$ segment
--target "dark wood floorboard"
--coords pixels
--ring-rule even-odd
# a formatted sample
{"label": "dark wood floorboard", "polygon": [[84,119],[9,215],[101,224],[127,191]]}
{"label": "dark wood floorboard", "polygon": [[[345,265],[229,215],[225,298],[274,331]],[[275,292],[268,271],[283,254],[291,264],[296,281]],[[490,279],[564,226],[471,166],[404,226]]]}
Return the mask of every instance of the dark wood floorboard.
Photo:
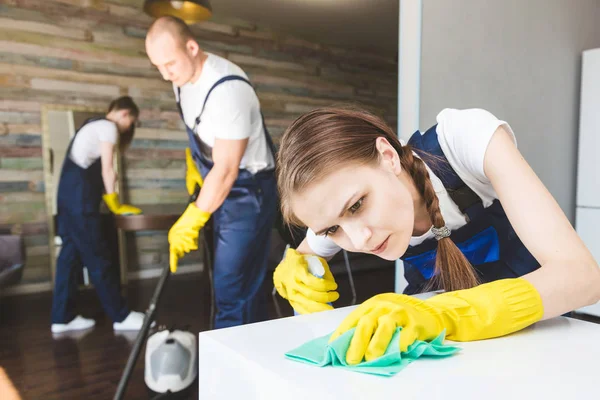
{"label": "dark wood floorboard", "polygon": [[[99,399],[112,399],[136,334],[117,334],[113,332],[111,323],[104,314],[93,290],[80,292],[79,311],[83,316],[96,318],[97,324],[94,330],[77,335],[56,337],[51,335],[49,318],[51,302],[51,293],[0,298],[0,366],[4,367],[24,399],[38,400]],[[158,309],[157,322],[167,326],[173,325],[196,332],[207,330],[209,326],[209,283],[203,274],[173,275],[167,286]],[[392,267],[354,272],[359,303],[378,293],[392,291],[394,286],[394,272]],[[126,291],[127,298],[131,307],[144,312],[153,293],[157,279],[131,282]],[[128,387],[126,399],[150,399],[143,380],[144,354],[143,349]],[[341,297],[336,306],[348,305],[351,299],[350,287],[346,275],[337,275]],[[269,318],[276,318],[275,308],[270,296],[268,296]],[[285,316],[292,315],[292,310],[284,300],[279,300]],[[599,323],[600,318],[576,314],[577,318]],[[198,399],[197,387],[189,398]],[[270,278],[265,289],[272,289]]]}
{"label": "dark wood floorboard", "polygon": [[[114,334],[111,322],[104,314],[93,290],[81,291],[78,301],[78,312],[86,317],[93,317],[98,323],[93,330],[76,335],[53,337],[50,330],[51,293],[46,293],[0,298],[0,364],[5,370],[24,399],[38,400],[99,399],[112,399],[136,334]],[[209,326],[209,285],[203,273],[171,276],[158,308],[157,320],[159,324],[169,326],[173,325],[196,332],[207,330]],[[354,274],[359,303],[377,293],[394,290],[393,268],[383,268],[378,270],[359,271]],[[154,291],[157,279],[130,282],[126,294],[130,308],[144,312]],[[143,380],[144,354],[142,350],[127,390],[127,399],[150,399]],[[351,299],[349,284],[346,275],[337,276],[341,297],[336,306],[348,305]],[[281,298],[279,302],[286,317],[292,314],[292,308]],[[274,305],[269,294],[268,307],[270,318],[276,318]],[[269,278],[265,284],[270,293],[272,282]],[[197,388],[189,397],[198,399]]]}

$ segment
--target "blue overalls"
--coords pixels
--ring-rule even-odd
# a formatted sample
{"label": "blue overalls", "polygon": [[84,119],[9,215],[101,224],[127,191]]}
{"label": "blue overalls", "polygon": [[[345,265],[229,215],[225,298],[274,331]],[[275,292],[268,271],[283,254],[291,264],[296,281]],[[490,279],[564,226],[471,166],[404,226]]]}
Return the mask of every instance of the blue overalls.
{"label": "blue overalls", "polygon": [[[239,169],[238,177],[223,204],[212,214],[213,230],[212,238],[214,251],[213,258],[213,281],[217,311],[214,324],[215,329],[255,322],[266,319],[266,297],[262,287],[266,274],[271,232],[276,213],[277,201],[277,189],[273,169],[253,174],[244,169]],[[238,80],[251,85],[249,81],[240,76],[230,75],[220,79],[209,89],[200,113],[195,120],[195,125],[193,129],[186,125],[191,151],[202,175],[205,179],[214,164],[206,155],[211,149],[200,140],[195,130],[199,124],[207,101],[213,89],[224,82]],[[274,159],[274,146],[263,120],[264,134]],[[183,114],[181,106],[180,91],[178,91],[178,107],[183,120]]]}
{"label": "blue overalls", "polygon": [[[451,232],[450,237],[474,267],[482,283],[508,278],[520,277],[539,268],[539,264],[523,244],[512,227],[498,199],[485,209],[480,198],[467,186],[450,166],[439,144],[435,125],[423,134],[418,131],[413,134],[408,143],[417,153],[423,152],[436,156],[435,162],[426,164],[442,182],[449,195],[467,219],[467,224]],[[416,294],[428,289],[440,289],[429,287],[430,279],[434,276],[437,242],[433,237],[416,246],[411,246],[401,258],[404,262],[405,277],[409,284],[404,291],[405,294]]]}
{"label": "blue overalls", "polygon": [[[75,300],[78,284],[78,275],[83,264],[87,267],[90,279],[94,286],[104,310],[113,322],[122,322],[130,312],[120,292],[120,286],[117,272],[113,268],[110,249],[102,233],[100,209],[104,186],[102,178],[101,159],[99,158],[85,170],[73,162],[69,156],[76,136],[74,136],[68,147],[62,168],[58,189],[57,200],[58,214],[57,218],[58,232],[62,240],[62,247],[57,261],[51,318],[53,323],[69,323],[75,316]],[[87,119],[81,127],[89,123],[103,118]]]}

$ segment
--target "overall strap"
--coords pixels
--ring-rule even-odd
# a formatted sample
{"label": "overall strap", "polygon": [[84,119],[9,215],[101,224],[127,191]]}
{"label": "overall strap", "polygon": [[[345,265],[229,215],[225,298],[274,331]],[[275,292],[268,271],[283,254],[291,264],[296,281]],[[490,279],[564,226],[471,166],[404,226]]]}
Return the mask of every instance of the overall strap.
{"label": "overall strap", "polygon": [[456,204],[462,213],[472,218],[471,212],[479,212],[483,208],[481,198],[466,184],[462,180],[450,165],[439,144],[436,128],[437,128],[437,123],[423,134],[419,131],[415,132],[408,141],[408,145],[412,147],[418,155],[427,159],[427,155],[434,156],[429,158],[431,161],[427,165],[438,177],[442,182],[450,197]]}
{"label": "overall strap", "polygon": [[185,122],[184,117],[181,105],[181,88],[177,86],[177,95],[176,102],[180,116],[184,122],[185,125]]}
{"label": "overall strap", "polygon": [[[235,80],[244,82],[251,86],[254,89],[250,81],[242,76],[236,75],[228,75],[221,78],[213,84],[213,85],[209,90],[204,100],[201,110],[199,114],[194,121],[194,125],[192,129],[195,133],[195,130],[200,123],[202,114],[203,114],[205,107],[210,95],[215,88],[221,84],[230,81],[235,81]],[[263,127],[263,131],[268,145],[274,159],[275,160],[276,149],[272,140],[269,134],[265,124],[264,117],[261,111],[261,115]],[[177,86],[177,103],[180,114],[183,120],[183,111],[181,105],[181,89]]]}
{"label": "overall strap", "polygon": [[78,129],[77,129],[75,134],[76,134],[86,125],[92,122],[103,120],[107,120],[107,118],[105,117],[89,117],[91,118],[87,118]]}

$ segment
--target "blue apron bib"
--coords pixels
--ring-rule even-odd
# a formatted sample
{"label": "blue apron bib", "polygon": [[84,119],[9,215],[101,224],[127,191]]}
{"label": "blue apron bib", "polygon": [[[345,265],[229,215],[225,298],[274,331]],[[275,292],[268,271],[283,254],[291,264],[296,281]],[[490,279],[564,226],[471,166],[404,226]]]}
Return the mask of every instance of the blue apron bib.
{"label": "blue apron bib", "polygon": [[62,247],[57,262],[52,305],[52,323],[69,323],[75,316],[75,300],[81,267],[85,265],[88,269],[90,280],[94,286],[104,310],[114,322],[120,322],[130,313],[120,293],[118,270],[115,266],[110,248],[104,235],[99,207],[102,199],[104,185],[100,158],[86,169],[79,166],[71,160],[69,155],[78,132],[87,124],[104,118],[87,119],[78,130],[68,146],[61,172],[57,196],[57,232],[62,238]]}
{"label": "blue apron bib", "polygon": [[[261,290],[266,274],[271,232],[277,209],[277,191],[273,168],[253,174],[245,169],[239,169],[237,178],[229,194],[221,206],[211,216],[213,231],[210,236],[210,226],[205,227],[205,233],[208,239],[212,239],[213,255],[213,275],[217,312],[215,318],[215,329],[255,322],[266,319],[266,312],[264,300],[265,293]],[[194,128],[186,127],[191,153],[204,179],[213,167],[210,147],[201,141],[195,130],[199,126],[203,112],[211,92],[220,84],[230,81],[241,81],[251,85],[249,81],[241,76],[229,75],[220,79],[211,87],[206,96],[200,114],[196,117]],[[263,129],[267,143],[275,161],[275,149],[263,119]],[[181,92],[178,87],[178,106],[180,114],[185,123],[181,103]]]}
{"label": "blue apron bib", "polygon": [[[480,198],[460,178],[450,166],[439,144],[435,125],[423,134],[418,131],[413,134],[408,143],[417,153],[422,152],[435,156],[439,161],[427,165],[442,182],[451,198],[467,218],[467,224],[451,232],[450,237],[471,263],[482,282],[489,282],[501,279],[520,277],[541,267],[518,237],[506,215],[499,200],[495,200],[489,207],[485,208]],[[435,261],[437,250],[437,242],[433,237],[416,246],[409,246],[408,251],[400,258],[404,261],[405,277],[409,284],[403,293],[412,294],[421,292],[427,288],[435,272]]]}
{"label": "blue apron bib", "polygon": [[88,123],[104,119],[105,118],[92,118],[85,121],[84,123],[78,130],[68,146],[61,172],[57,196],[57,206],[59,217],[62,212],[67,212],[72,214],[85,213],[98,213],[103,193],[103,186],[101,161],[100,157],[86,169],[82,168],[73,162],[69,156],[76,136],[80,129]]}

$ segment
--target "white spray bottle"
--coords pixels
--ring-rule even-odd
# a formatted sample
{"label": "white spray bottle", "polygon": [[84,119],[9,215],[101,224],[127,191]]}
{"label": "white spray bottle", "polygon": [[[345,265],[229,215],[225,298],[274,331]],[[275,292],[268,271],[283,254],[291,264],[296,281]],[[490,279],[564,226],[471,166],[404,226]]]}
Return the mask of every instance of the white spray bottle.
{"label": "white spray bottle", "polygon": [[[317,256],[311,255],[309,256],[304,256],[307,262],[308,266],[308,271],[314,276],[321,279],[325,276],[325,270],[321,262]],[[298,315],[298,314],[294,309],[294,315]],[[332,305],[331,302],[327,304]]]}

